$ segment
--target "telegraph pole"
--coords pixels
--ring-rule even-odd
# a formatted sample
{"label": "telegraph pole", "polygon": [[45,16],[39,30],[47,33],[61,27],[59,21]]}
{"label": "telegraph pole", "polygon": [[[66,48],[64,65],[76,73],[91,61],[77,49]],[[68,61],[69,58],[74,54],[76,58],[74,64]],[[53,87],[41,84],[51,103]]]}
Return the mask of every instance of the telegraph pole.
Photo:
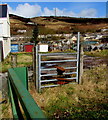
{"label": "telegraph pole", "polygon": [[55,18],[56,16],[56,12],[57,12],[55,7]]}

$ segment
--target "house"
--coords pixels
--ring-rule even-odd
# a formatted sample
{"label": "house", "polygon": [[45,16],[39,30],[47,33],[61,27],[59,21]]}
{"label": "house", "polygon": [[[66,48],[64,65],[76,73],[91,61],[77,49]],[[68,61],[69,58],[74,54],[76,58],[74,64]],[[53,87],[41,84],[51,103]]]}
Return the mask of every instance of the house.
{"label": "house", "polygon": [[95,39],[101,39],[102,37],[102,35],[97,35]]}
{"label": "house", "polygon": [[34,43],[26,43],[22,46],[24,47],[24,51],[27,52],[32,52],[33,46],[34,48]]}
{"label": "house", "polygon": [[101,32],[105,32],[108,31],[108,29],[101,29]]}
{"label": "house", "polygon": [[90,38],[90,36],[86,36],[88,37],[84,37],[84,41],[91,39]]}
{"label": "house", "polygon": [[28,31],[24,30],[17,30],[17,33],[26,33]]}
{"label": "house", "polygon": [[70,44],[71,43],[75,43],[77,40],[77,36],[73,36],[73,37],[69,39]]}
{"label": "house", "polygon": [[73,36],[72,39],[73,41],[77,41],[77,37],[75,36]]}
{"label": "house", "polygon": [[46,44],[38,43],[38,48],[39,52],[48,52],[48,44]]}
{"label": "house", "polygon": [[14,52],[19,52],[19,45],[17,44],[11,44],[11,50],[12,54]]}
{"label": "house", "polygon": [[4,59],[5,59],[8,54],[9,54],[11,49],[10,40],[10,24],[9,17],[8,8],[7,4],[0,4],[0,62]]}

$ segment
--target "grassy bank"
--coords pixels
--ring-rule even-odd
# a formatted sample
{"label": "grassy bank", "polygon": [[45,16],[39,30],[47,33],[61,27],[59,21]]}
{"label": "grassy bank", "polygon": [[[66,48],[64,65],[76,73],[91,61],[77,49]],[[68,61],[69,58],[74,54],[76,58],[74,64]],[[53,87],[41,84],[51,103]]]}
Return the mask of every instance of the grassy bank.
{"label": "grassy bank", "polygon": [[30,91],[33,97],[38,104],[43,110],[48,118],[51,119],[64,119],[83,120],[92,120],[90,119],[97,120],[101,120],[108,119],[108,107],[107,98],[106,83],[107,77],[106,78],[108,66],[104,65],[101,65],[97,67],[89,70],[87,70],[85,71],[83,77],[83,83],[82,85],[74,84],[69,84],[58,87],[46,89],[45,88],[41,94],[38,94],[33,87],[33,84],[30,85]]}
{"label": "grassy bank", "polygon": [[98,51],[85,52],[86,55],[96,57],[108,57],[108,50],[96,50]]}
{"label": "grassy bank", "polygon": [[[108,67],[104,64],[95,68],[89,69],[91,70],[86,70],[84,71],[83,80],[83,84],[80,85],[76,84],[69,84],[58,87],[50,88],[43,89],[41,93],[37,93],[34,87],[34,83],[30,82],[29,85],[29,90],[34,99],[41,108],[47,117],[48,119],[55,120],[65,119],[80,120],[107,120],[108,118],[108,98],[106,88],[106,82],[108,79],[107,77]],[[4,117],[2,118],[10,118],[12,117],[10,105],[9,103],[5,103],[7,104],[3,104],[2,110],[3,112],[2,116]]]}
{"label": "grassy bank", "polygon": [[[84,70],[83,79],[82,78],[83,84],[80,85],[76,84],[67,84],[59,87],[51,88],[47,88],[42,90],[42,93],[37,93],[34,87],[34,83],[30,82],[29,85],[29,90],[34,99],[44,112],[47,117],[48,118],[52,120],[53,119],[63,119],[82,120],[104,120],[108,119],[108,97],[107,93],[108,91],[106,90],[108,86],[107,85],[108,83],[105,81],[108,81],[107,72],[108,74],[108,66],[105,64],[100,64],[102,65],[98,65],[98,67],[95,67],[88,70]],[[18,66],[27,66],[32,64],[32,56],[29,54],[18,54]],[[3,113],[3,117],[10,118],[11,118],[11,115],[10,104],[8,103],[5,104],[4,103],[2,109]],[[10,57],[6,59],[3,64],[3,68],[5,70],[7,70],[7,66],[6,69],[4,66],[6,66],[10,65],[11,60]],[[103,52],[105,51],[95,51],[94,54],[97,54],[103,56]],[[106,51],[104,57],[107,58],[107,53]]]}
{"label": "grassy bank", "polygon": [[[22,53],[18,53],[16,54],[17,56],[17,67],[24,67],[25,65],[25,67],[33,65],[32,64],[32,54]],[[2,72],[6,72],[8,69],[12,67],[11,55],[13,54],[11,54],[1,63],[0,64],[0,65],[2,69],[1,68]],[[1,72],[1,71],[0,70],[0,72]]]}

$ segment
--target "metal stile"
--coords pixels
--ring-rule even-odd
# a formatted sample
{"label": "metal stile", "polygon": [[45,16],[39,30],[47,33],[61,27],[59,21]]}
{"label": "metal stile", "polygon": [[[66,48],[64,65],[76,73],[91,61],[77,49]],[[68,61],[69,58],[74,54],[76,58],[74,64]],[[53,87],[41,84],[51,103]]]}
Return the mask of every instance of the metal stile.
{"label": "metal stile", "polygon": [[77,77],[76,81],[78,84],[79,80],[79,68],[80,70],[79,66],[80,68],[80,63],[78,62],[80,62],[79,58],[80,60],[80,32],[78,32],[77,45]]}
{"label": "metal stile", "polygon": [[67,62],[76,61],[78,60],[61,60],[57,61],[41,61],[41,63],[54,63],[61,62],[59,63],[63,62]]}
{"label": "metal stile", "polygon": [[[75,69],[74,73],[73,71],[71,72],[72,71],[68,72],[64,72],[63,75],[77,75],[72,77],[67,77],[64,79],[71,80],[75,80],[76,83],[79,83],[79,67],[80,63],[79,65],[80,59],[79,61],[80,57],[80,33],[78,32],[77,48],[77,52],[73,53],[48,53],[46,54],[38,53],[38,46],[36,46],[36,52],[37,50],[36,55],[37,53],[36,58],[36,88],[38,92],[40,92],[42,88],[52,87],[59,86],[61,85],[56,83],[55,85],[55,82],[59,81],[57,80],[59,79],[55,78],[50,79],[49,77],[56,76],[57,78],[57,68],[54,68],[53,66],[56,62],[56,64],[60,64],[62,63],[64,65],[63,63],[74,62],[76,63],[76,66],[67,66],[63,68],[66,70],[73,70]],[[75,57],[74,59],[70,59],[66,60],[68,59],[56,60],[42,60],[42,57],[46,57],[50,56],[48,57],[57,56],[63,56],[64,59],[66,55],[76,55],[73,57]],[[48,68],[44,66],[44,68],[42,64],[48,65],[51,64],[52,66],[52,68]],[[43,71],[48,71],[48,73],[44,73]],[[51,71],[55,71],[56,72],[51,72]],[[52,73],[49,73],[50,72]]]}

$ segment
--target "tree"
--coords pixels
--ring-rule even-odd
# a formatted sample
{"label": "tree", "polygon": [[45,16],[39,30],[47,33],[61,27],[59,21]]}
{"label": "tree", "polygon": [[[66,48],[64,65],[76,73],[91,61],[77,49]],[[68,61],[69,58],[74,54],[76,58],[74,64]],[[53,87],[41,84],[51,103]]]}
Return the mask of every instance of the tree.
{"label": "tree", "polygon": [[[39,41],[38,38],[38,32],[39,34],[38,30],[38,26],[36,24],[33,30],[33,34],[32,37],[31,42],[35,43],[35,45],[33,49],[33,76],[34,84],[36,85],[36,68],[37,62],[36,64],[37,60],[36,62],[37,57],[36,56],[36,52],[37,52],[39,51],[35,51],[38,49],[35,49],[39,47],[37,45]],[[36,87],[36,86],[35,86],[35,87]]]}
{"label": "tree", "polygon": [[34,45],[38,44],[39,40],[38,39],[38,35],[39,31],[38,30],[38,26],[36,24],[33,30],[33,35],[31,41],[32,42],[36,44]]}

